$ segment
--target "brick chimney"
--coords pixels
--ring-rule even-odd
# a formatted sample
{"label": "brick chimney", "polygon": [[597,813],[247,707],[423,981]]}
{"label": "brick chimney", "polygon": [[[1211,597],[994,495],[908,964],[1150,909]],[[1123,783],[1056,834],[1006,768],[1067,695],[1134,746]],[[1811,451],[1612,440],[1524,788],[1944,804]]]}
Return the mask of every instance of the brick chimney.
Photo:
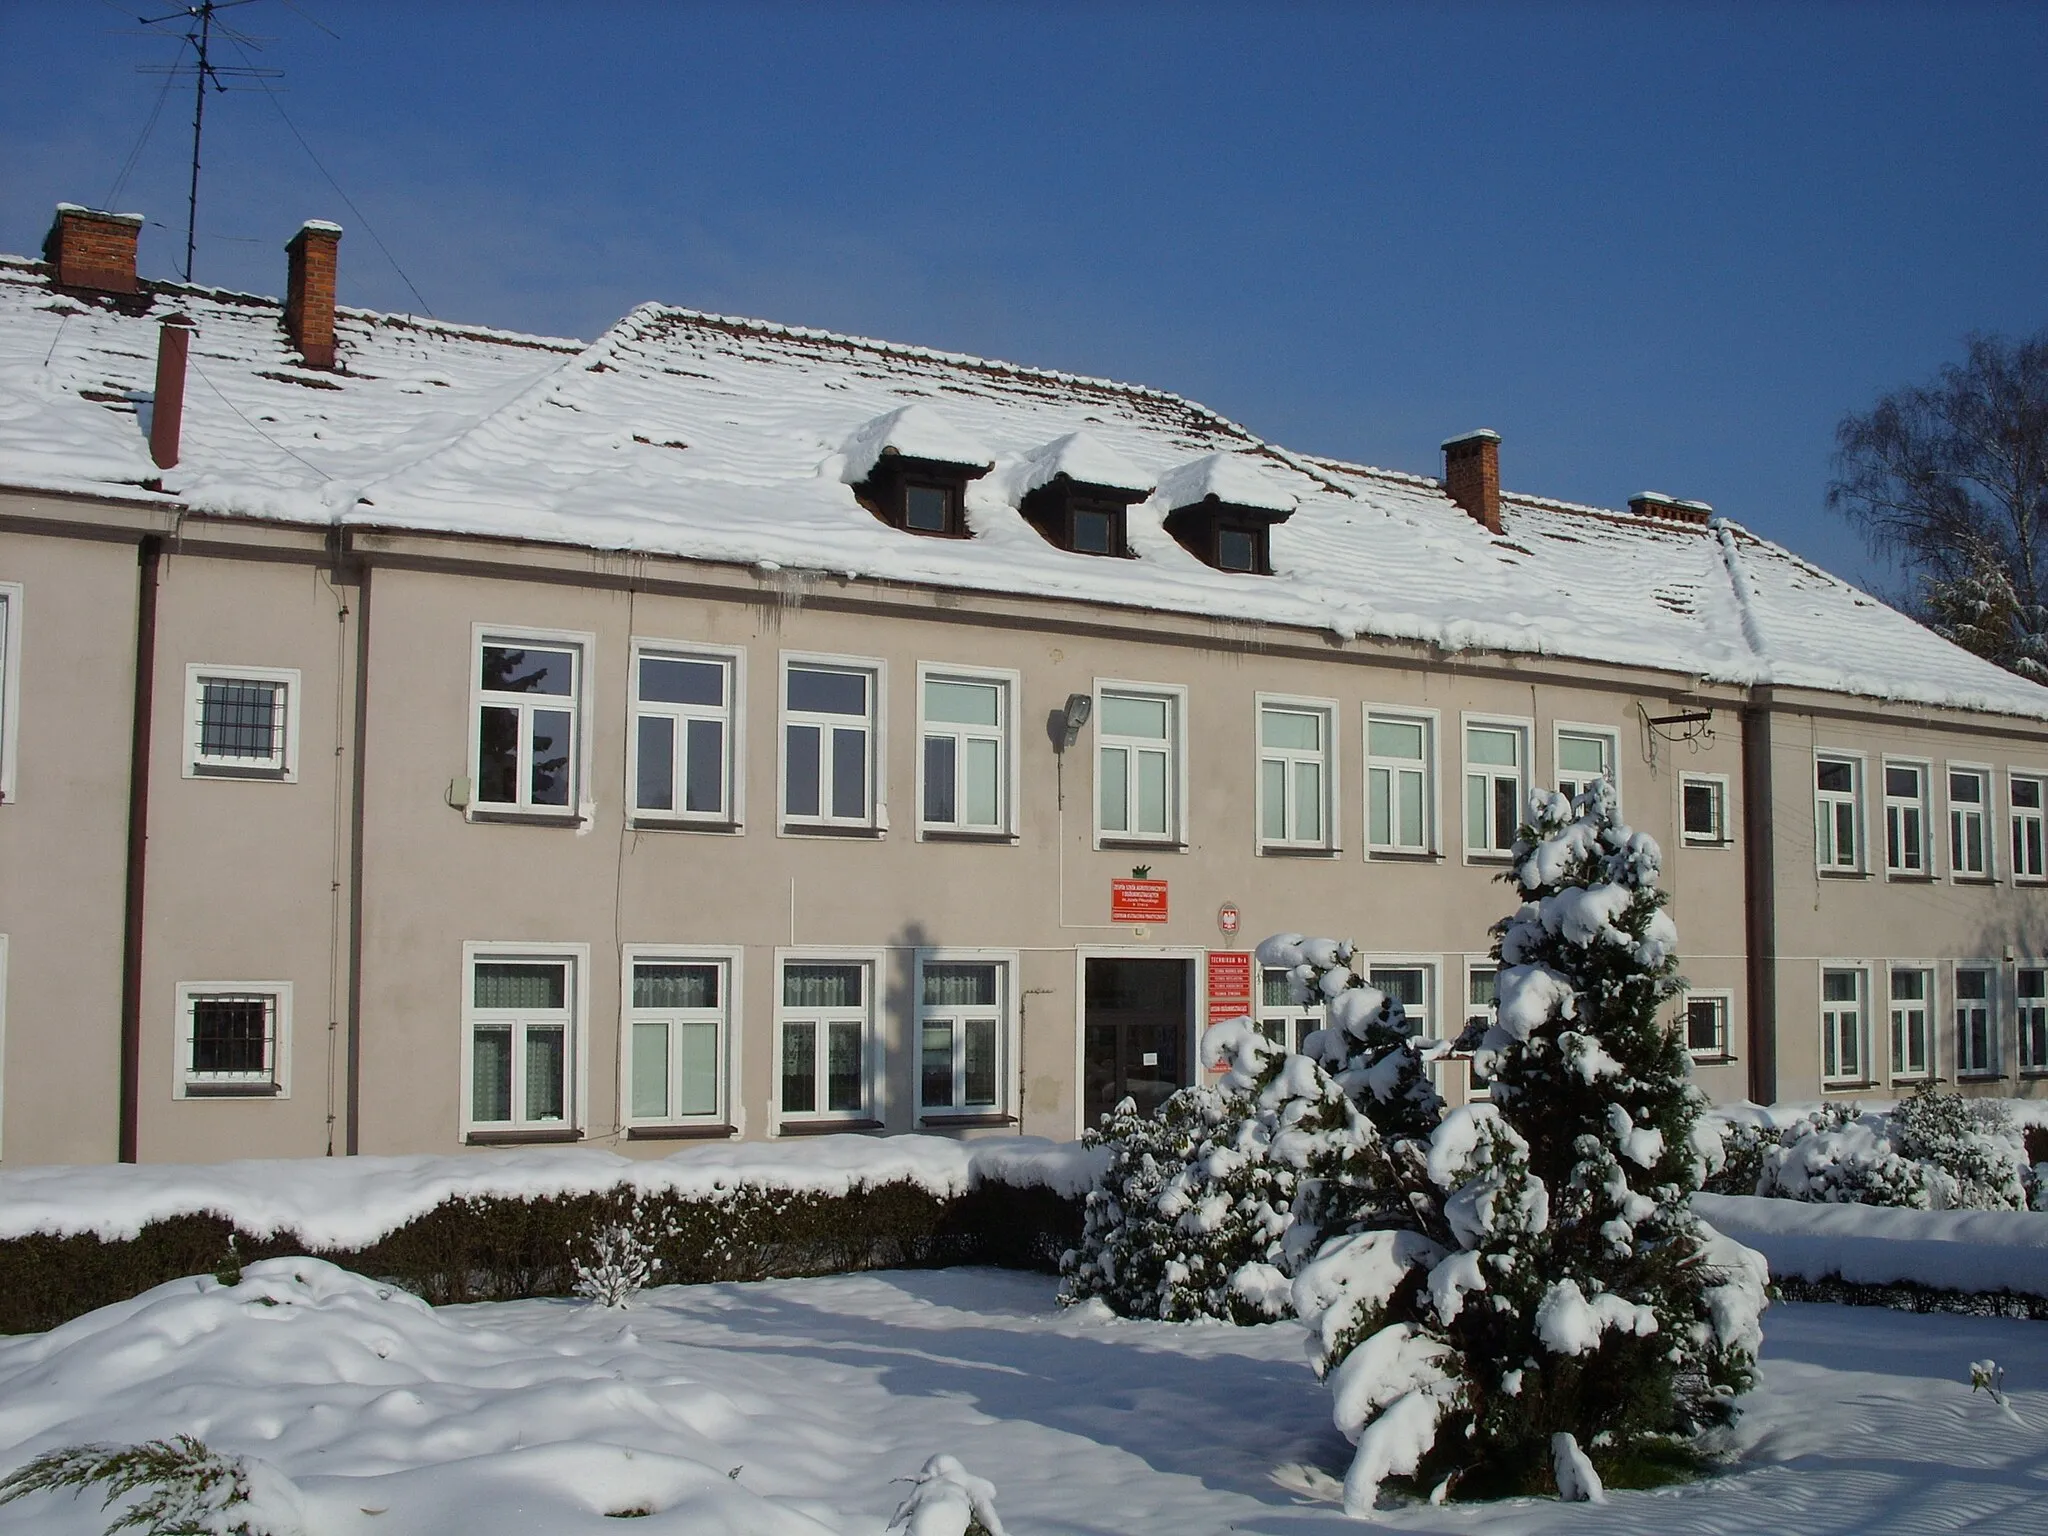
{"label": "brick chimney", "polygon": [[1631,513],[1637,517],[1703,526],[1708,524],[1713,515],[1713,507],[1705,502],[1678,500],[1656,491],[1643,491],[1630,498],[1628,504]]}
{"label": "brick chimney", "polygon": [[188,352],[192,329],[191,321],[184,314],[172,314],[162,321],[149,437],[153,461],[161,468],[174,468],[180,459],[183,404]]}
{"label": "brick chimney", "polygon": [[284,322],[291,340],[309,369],[331,369],[335,367],[335,317],[338,246],[343,230],[336,224],[316,220],[306,222],[287,244],[288,280]]}
{"label": "brick chimney", "polygon": [[143,215],[96,211],[74,204],[60,203],[44,245],[44,256],[55,268],[55,284],[60,287],[132,295],[139,290],[137,275],[137,242]]}
{"label": "brick chimney", "polygon": [[1491,533],[1501,533],[1498,455],[1500,435],[1492,430],[1482,429],[1443,441],[1445,468],[1443,488],[1450,498]]}

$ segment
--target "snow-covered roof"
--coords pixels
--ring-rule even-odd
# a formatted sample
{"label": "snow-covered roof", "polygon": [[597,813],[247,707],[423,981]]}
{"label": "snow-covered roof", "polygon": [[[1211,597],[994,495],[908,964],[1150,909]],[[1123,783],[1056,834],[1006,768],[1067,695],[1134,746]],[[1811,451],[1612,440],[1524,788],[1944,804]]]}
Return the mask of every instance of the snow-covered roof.
{"label": "snow-covered roof", "polygon": [[[159,284],[144,313],[83,303],[55,292],[41,263],[0,257],[0,483],[24,488],[162,496],[197,512],[524,538],[1006,594],[1031,595],[1428,643],[1449,651],[1495,651],[1635,664],[1736,684],[1767,683],[2048,719],[2048,693],[1952,646],[1865,594],[1725,520],[1710,528],[1514,495],[1503,496],[1503,534],[1493,536],[1449,500],[1434,480],[1289,452],[1196,403],[1157,390],[917,348],[646,304],[589,345],[346,309],[338,317],[339,373],[303,369],[286,341],[276,300]],[[966,487],[967,540],[923,538],[886,525],[857,502],[847,479],[851,453],[939,443],[996,471]],[[1225,499],[1297,510],[1271,532],[1271,577],[1213,570],[1186,552],[1161,526],[1192,476]],[[1063,470],[1075,479],[1153,492],[1128,515],[1129,561],[1054,549],[1017,511],[1024,491]],[[175,309],[194,321],[181,464],[157,471],[133,403],[153,386],[157,323]]]}
{"label": "snow-covered roof", "polygon": [[1168,512],[1194,506],[1212,497],[1224,504],[1285,514],[1293,513],[1298,503],[1296,497],[1278,488],[1259,468],[1257,460],[1241,453],[1216,452],[1170,469],[1159,478],[1158,494]]}
{"label": "snow-covered roof", "polygon": [[841,479],[850,486],[865,482],[885,452],[942,464],[989,469],[994,457],[981,445],[951,426],[933,407],[914,402],[889,411],[862,425],[846,443]]}

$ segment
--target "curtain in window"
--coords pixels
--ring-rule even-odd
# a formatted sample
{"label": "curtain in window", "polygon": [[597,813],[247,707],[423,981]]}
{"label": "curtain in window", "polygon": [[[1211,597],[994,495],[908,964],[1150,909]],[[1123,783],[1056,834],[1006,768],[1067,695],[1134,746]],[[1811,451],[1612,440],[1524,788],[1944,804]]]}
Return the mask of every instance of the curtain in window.
{"label": "curtain in window", "polygon": [[478,962],[474,972],[474,1006],[478,1008],[503,1009],[559,1010],[566,1006],[566,967],[559,963]]}
{"label": "curtain in window", "polygon": [[991,964],[934,963],[923,967],[923,1001],[926,1006],[993,1006],[996,1001],[996,967]]}
{"label": "curtain in window", "polygon": [[863,999],[863,966],[857,965],[800,964],[786,966],[784,970],[784,1005],[791,1007],[827,1008],[861,1006]]}
{"label": "curtain in window", "polygon": [[690,963],[637,963],[634,968],[633,1003],[634,1008],[668,1008],[683,1009],[716,1008],[719,1003],[719,966]]}

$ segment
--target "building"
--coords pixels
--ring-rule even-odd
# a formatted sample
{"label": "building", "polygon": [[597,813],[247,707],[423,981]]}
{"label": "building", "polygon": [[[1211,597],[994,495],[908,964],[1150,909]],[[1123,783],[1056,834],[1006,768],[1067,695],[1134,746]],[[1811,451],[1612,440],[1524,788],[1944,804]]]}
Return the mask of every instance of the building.
{"label": "building", "polygon": [[286,302],[138,279],[135,218],[63,206],[41,261],[0,257],[0,1153],[10,1163],[410,1152],[569,1139],[658,1151],[683,1138],[931,1129],[1069,1137],[1117,1095],[1157,1098],[1193,1076],[1197,1029],[1246,1006],[1283,1032],[1247,951],[1276,929],[1347,934],[1434,1035],[1486,1010],[1504,850],[1527,788],[1614,774],[1632,822],[1660,838],[1692,989],[1682,1018],[1703,1084],[1719,1099],[1890,1095],[1926,1077],[2033,1095],[2048,1067],[2043,833],[2048,697],[1700,505],[1646,493],[1611,511],[1502,492],[1493,433],[1451,440],[1441,482],[1291,452],[1169,393],[650,304],[587,345],[334,307],[340,230],[311,223],[289,243]]}

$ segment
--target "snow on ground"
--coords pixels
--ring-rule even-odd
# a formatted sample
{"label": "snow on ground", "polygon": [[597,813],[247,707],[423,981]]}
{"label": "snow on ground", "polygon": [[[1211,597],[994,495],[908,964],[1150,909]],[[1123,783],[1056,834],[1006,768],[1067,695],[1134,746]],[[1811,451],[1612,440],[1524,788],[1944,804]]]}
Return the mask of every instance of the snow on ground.
{"label": "snow on ground", "polygon": [[[1785,1304],[1768,1313],[1763,1382],[1726,1445],[1741,1461],[1722,1477],[1653,1493],[1614,1492],[1603,1508],[1526,1499],[1490,1506],[1388,1509],[1370,1524],[1345,1521],[1333,1500],[1350,1449],[1330,1424],[1328,1394],[1307,1371],[1298,1324],[1246,1328],[1126,1322],[1091,1308],[1057,1311],[1050,1278],[966,1268],[659,1290],[620,1313],[560,1300],[430,1309],[311,1259],[250,1266],[240,1287],[184,1280],[38,1336],[0,1341],[0,1467],[63,1443],[192,1433],[277,1466],[303,1490],[309,1536],[487,1532],[491,1536],[618,1532],[607,1512],[654,1508],[637,1533],[879,1534],[927,1458],[947,1451],[998,1488],[997,1508],[1013,1536],[1197,1536],[1210,1532],[1701,1533],[2048,1532],[2048,1327],[2024,1322]],[[105,1526],[95,1498],[41,1495],[0,1509],[0,1530],[83,1536]],[[2006,1366],[2013,1416],[1968,1388],[1969,1363],[1990,1356]]]}
{"label": "snow on ground", "polygon": [[943,1196],[959,1195],[983,1179],[1023,1186],[1043,1185],[1073,1197],[1087,1191],[1106,1157],[1076,1144],[1020,1136],[968,1141],[919,1134],[876,1137],[846,1134],[809,1138],[800,1144],[759,1142],[689,1147],[659,1159],[630,1159],[594,1148],[538,1148],[447,1156],[251,1159],[212,1164],[55,1165],[0,1171],[0,1240],[31,1234],[93,1234],[109,1241],[133,1238],[147,1223],[187,1214],[216,1213],[254,1238],[289,1232],[322,1249],[367,1247],[441,1204],[462,1198],[582,1195],[624,1187],[702,1196],[745,1186],[835,1194],[902,1180]]}

